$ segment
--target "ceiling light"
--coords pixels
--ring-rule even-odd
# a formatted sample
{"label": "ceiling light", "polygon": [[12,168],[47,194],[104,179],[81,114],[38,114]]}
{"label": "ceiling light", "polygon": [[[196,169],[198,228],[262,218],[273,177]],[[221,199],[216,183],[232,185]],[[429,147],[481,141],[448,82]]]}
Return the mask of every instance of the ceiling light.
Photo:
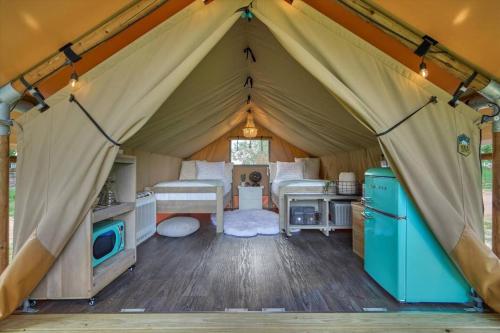
{"label": "ceiling light", "polygon": [[427,78],[429,74],[426,64],[424,61],[423,57],[422,60],[419,66],[419,72],[422,77]]}
{"label": "ceiling light", "polygon": [[243,131],[243,136],[247,138],[254,138],[258,135],[258,130],[255,126],[254,119],[253,121],[253,116],[250,109],[248,109],[247,112],[247,117],[245,126],[242,131]]}

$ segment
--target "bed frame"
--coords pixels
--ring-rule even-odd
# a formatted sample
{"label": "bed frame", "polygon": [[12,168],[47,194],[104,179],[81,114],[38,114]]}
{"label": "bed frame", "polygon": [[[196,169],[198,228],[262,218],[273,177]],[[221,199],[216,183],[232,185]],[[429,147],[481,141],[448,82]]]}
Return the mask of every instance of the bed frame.
{"label": "bed frame", "polygon": [[223,214],[224,208],[229,205],[232,207],[232,191],[230,191],[224,196],[224,185],[217,185],[215,186],[202,186],[162,187],[163,186],[146,188],[146,191],[152,191],[155,193],[216,193],[216,200],[156,200],[157,212],[160,213],[216,213],[216,233],[222,233],[224,229]]}

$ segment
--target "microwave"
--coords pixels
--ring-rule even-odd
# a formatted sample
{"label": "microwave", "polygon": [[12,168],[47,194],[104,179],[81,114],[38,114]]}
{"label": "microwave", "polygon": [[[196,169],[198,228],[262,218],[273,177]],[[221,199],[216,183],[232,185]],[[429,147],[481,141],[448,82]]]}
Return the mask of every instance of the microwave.
{"label": "microwave", "polygon": [[105,220],[94,225],[92,240],[92,267],[95,267],[123,250],[125,245],[125,238],[124,221],[120,220]]}

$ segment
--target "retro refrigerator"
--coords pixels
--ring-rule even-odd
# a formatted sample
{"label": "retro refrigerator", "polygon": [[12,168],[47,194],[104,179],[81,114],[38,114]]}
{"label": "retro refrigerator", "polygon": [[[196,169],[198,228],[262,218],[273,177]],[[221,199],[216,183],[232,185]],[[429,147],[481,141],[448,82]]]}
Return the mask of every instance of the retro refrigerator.
{"label": "retro refrigerator", "polygon": [[390,294],[397,300],[401,302],[439,302],[464,303],[469,301],[470,288],[459,271],[440,245],[390,169],[386,168],[375,168],[367,170],[365,174],[365,208],[364,212],[365,220],[365,256],[364,268],[367,273]]}

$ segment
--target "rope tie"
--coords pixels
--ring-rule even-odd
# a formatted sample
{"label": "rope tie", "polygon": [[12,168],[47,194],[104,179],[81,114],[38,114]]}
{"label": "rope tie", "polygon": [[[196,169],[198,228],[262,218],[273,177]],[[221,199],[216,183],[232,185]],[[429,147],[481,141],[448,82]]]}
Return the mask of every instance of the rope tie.
{"label": "rope tie", "polygon": [[79,108],[87,117],[101,133],[105,138],[113,144],[119,147],[122,145],[116,141],[109,136],[104,130],[90,114],[79,102],[73,94],[70,94],[69,102],[75,103]]}

